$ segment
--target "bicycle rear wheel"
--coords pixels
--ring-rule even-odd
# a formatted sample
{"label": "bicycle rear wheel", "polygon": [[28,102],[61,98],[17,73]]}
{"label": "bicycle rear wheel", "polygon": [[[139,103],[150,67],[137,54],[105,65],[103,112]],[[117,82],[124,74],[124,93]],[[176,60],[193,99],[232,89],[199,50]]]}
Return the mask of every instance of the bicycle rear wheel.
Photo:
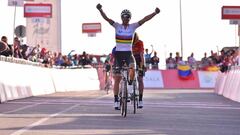
{"label": "bicycle rear wheel", "polygon": [[134,109],[133,113],[135,114],[138,106],[138,98],[136,92],[137,88],[136,84],[137,85],[136,81],[134,81],[133,84],[133,93],[132,97],[133,95],[132,101],[133,99],[133,105]]}

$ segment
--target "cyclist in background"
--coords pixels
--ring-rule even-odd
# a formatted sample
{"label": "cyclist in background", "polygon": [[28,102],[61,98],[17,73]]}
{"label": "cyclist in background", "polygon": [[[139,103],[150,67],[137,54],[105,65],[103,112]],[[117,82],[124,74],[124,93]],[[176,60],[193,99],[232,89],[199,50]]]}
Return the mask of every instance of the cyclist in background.
{"label": "cyclist in background", "polygon": [[[115,65],[118,67],[122,67],[122,61],[125,60],[127,64],[130,68],[129,75],[130,75],[130,79],[129,83],[131,84],[134,77],[134,67],[135,69],[134,59],[132,53],[132,46],[133,36],[136,29],[147,21],[151,19],[160,12],[160,8],[156,8],[154,12],[148,15],[139,21],[138,22],[129,24],[131,17],[132,16],[130,11],[126,9],[121,12],[121,16],[122,22],[121,24],[112,20],[113,19],[108,18],[105,13],[102,9],[102,5],[101,4],[97,4],[97,6],[96,6],[100,13],[103,18],[111,25],[115,28],[116,37],[116,44],[115,61]],[[114,108],[119,111],[120,103],[118,98],[119,88],[119,84],[121,80],[121,77],[119,73],[115,75],[114,76]]]}
{"label": "cyclist in background", "polygon": [[137,79],[139,86],[138,85],[139,91],[139,103],[138,108],[143,108],[143,99],[142,101],[143,95],[144,84],[143,81],[143,77],[145,73],[144,58],[144,46],[143,42],[139,39],[139,37],[137,33],[135,33],[134,36],[133,44],[132,49],[133,54],[135,59],[138,71],[138,81]]}
{"label": "cyclist in background", "polygon": [[108,91],[111,86],[111,66],[109,60],[106,59],[104,63],[104,68],[103,66],[104,70],[103,68],[104,74],[104,85],[105,83],[104,89],[107,90],[107,94],[108,92]]}

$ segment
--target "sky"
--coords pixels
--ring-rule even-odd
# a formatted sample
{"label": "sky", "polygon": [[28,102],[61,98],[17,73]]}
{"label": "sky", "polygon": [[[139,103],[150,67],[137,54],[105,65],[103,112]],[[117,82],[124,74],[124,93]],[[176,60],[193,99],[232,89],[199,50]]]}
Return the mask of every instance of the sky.
{"label": "sky", "polygon": [[[132,18],[130,23],[136,22],[154,11],[157,6],[162,11],[152,19],[144,24],[136,30],[140,38],[144,43],[145,48],[151,49],[151,45],[153,45],[153,50],[157,52],[161,63],[163,65],[170,52],[173,52],[175,57],[175,52],[181,52],[180,15],[179,0],[85,0],[61,0],[62,2],[61,12],[62,16],[62,52],[66,54],[72,50],[76,50],[77,53],[81,53],[85,51],[90,54],[109,54],[114,46],[115,44],[115,29],[103,19],[96,8],[97,3],[101,3],[107,16],[117,22],[121,23],[120,13],[124,9],[129,9],[132,13]],[[182,0],[182,37],[183,57],[184,61],[193,51],[197,60],[201,60],[205,51],[209,56],[212,49],[215,52],[226,46],[239,46],[239,38],[237,35],[237,26],[229,24],[229,20],[221,20],[221,7],[224,5],[240,6],[240,0]],[[0,0],[0,15],[1,19],[0,32],[0,36],[5,35],[12,41],[13,33],[13,29],[14,7],[7,7],[7,0]],[[91,23],[94,22],[100,22],[102,25],[102,33],[97,33],[96,37],[88,37],[87,34],[82,33],[82,23]],[[25,19],[23,16],[23,8],[19,7],[18,6],[16,14],[16,25],[25,25]]]}

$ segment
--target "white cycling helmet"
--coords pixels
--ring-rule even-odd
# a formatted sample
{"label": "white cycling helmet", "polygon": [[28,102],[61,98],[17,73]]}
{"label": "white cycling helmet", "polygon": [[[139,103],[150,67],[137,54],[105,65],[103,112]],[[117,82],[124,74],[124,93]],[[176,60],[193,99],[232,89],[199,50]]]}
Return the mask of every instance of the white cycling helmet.
{"label": "white cycling helmet", "polygon": [[121,13],[121,17],[124,17],[131,18],[131,13],[128,9],[124,9]]}

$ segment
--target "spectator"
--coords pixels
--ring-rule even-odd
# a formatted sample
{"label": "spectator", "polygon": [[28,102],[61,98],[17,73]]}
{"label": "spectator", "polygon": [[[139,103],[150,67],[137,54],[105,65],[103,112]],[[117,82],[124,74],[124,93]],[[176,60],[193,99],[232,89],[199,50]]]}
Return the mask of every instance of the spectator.
{"label": "spectator", "polygon": [[145,54],[144,55],[145,61],[146,65],[145,63],[147,69],[151,68],[150,67],[151,61],[151,54],[152,54],[153,50],[153,48],[150,54],[149,52],[148,54],[148,49],[145,49]]}
{"label": "spectator", "polygon": [[233,62],[232,63],[231,56],[230,55],[226,55],[225,54],[224,59],[221,64],[220,70],[221,72],[225,72],[229,70]]}
{"label": "spectator", "polygon": [[200,69],[203,69],[209,65],[209,61],[207,57],[207,53],[205,51],[204,56],[201,60]]}
{"label": "spectator", "polygon": [[55,65],[57,66],[61,66],[64,62],[63,58],[62,57],[62,53],[58,53],[56,58],[55,59]]}
{"label": "spectator", "polygon": [[83,67],[87,65],[91,64],[89,56],[84,50],[79,61],[80,65]]}
{"label": "spectator", "polygon": [[179,52],[176,52],[175,61],[177,65],[181,59],[180,54],[179,56]]}
{"label": "spectator", "polygon": [[[221,61],[222,58],[217,56],[217,53],[215,53],[211,50],[211,56],[209,57],[213,61],[214,64],[218,64]],[[223,54],[223,52],[221,51],[221,54]],[[223,56],[223,55],[222,55]],[[218,57],[218,58],[217,58]]]}
{"label": "spectator", "polygon": [[20,40],[16,37],[15,36],[13,45],[14,49],[14,57],[17,58],[23,58],[20,48]]}
{"label": "spectator", "polygon": [[12,56],[13,51],[12,46],[8,44],[8,40],[6,36],[2,36],[1,39],[2,47],[3,49],[0,53],[0,55],[7,56]]}
{"label": "spectator", "polygon": [[71,57],[72,65],[74,66],[78,66],[79,58],[78,60],[78,56],[79,55],[75,54]]}
{"label": "spectator", "polygon": [[26,44],[22,45],[20,50],[22,51],[20,51],[23,58],[23,59],[27,60],[27,53],[28,47]]}
{"label": "spectator", "polygon": [[166,63],[167,69],[175,69],[176,67],[175,59],[172,57],[172,53],[170,53],[168,58],[166,59]]}
{"label": "spectator", "polygon": [[234,61],[234,65],[240,66],[240,50],[237,50],[235,54],[235,56],[233,60]]}
{"label": "spectator", "polygon": [[188,63],[191,68],[194,69],[196,68],[196,61],[194,57],[194,53],[192,51],[191,55],[186,59],[188,59]]}
{"label": "spectator", "polygon": [[154,55],[151,59],[152,69],[159,69],[158,65],[159,63],[159,56],[158,58],[157,53],[158,52],[154,51]]}
{"label": "spectator", "polygon": [[71,62],[65,54],[62,58],[63,58],[63,63],[60,65],[62,66],[66,68],[66,67],[71,66],[72,66],[71,63]]}

